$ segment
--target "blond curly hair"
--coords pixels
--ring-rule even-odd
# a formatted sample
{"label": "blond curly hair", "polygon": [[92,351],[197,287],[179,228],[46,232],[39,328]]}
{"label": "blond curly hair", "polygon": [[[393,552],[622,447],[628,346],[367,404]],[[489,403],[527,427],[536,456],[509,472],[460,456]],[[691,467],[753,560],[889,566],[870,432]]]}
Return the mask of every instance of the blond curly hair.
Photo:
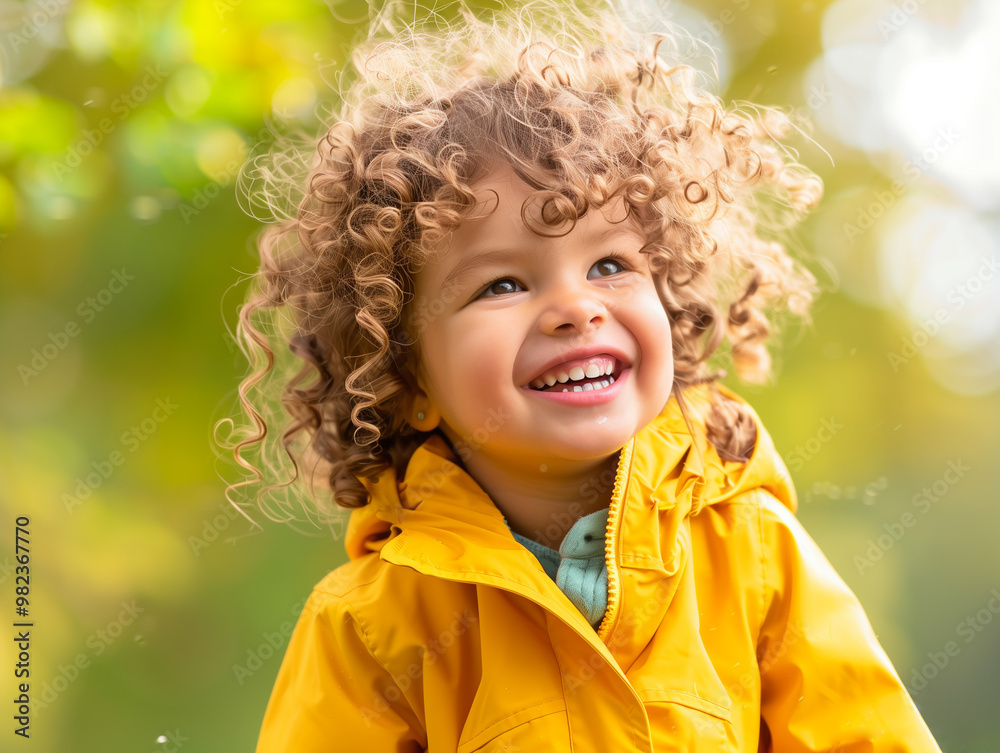
{"label": "blond curly hair", "polygon": [[[766,343],[773,327],[771,313],[784,309],[805,318],[817,288],[814,276],[787,253],[783,237],[821,197],[822,183],[782,143],[791,125],[776,109],[728,108],[698,83],[699,73],[676,60],[684,32],[642,32],[610,8],[588,13],[549,2],[535,3],[522,10],[496,13],[484,20],[466,12],[460,23],[395,31],[389,19],[353,52],[357,78],[343,95],[343,110],[317,143],[295,209],[262,231],[256,285],[240,312],[237,336],[254,369],[239,386],[240,403],[254,424],[232,448],[238,464],[264,477],[242,454],[262,444],[285,410],[281,447],[296,468],[290,480],[263,489],[257,501],[271,518],[292,518],[287,508],[274,517],[262,503],[265,493],[294,483],[301,462],[311,462],[310,487],[318,480],[341,509],[367,505],[370,486],[390,466],[400,471],[424,436],[410,428],[404,418],[414,384],[413,275],[430,253],[477,206],[471,185],[500,160],[534,189],[543,223],[558,227],[616,199],[643,223],[649,262],[670,321],[675,372],[673,393],[682,400],[684,387],[726,375],[708,363],[725,341],[721,359],[747,381],[765,381],[772,372]],[[706,423],[707,436],[724,460],[746,461],[755,446],[755,426],[742,407],[713,389],[714,407]],[[274,196],[284,191],[273,171],[255,173]],[[275,366],[277,352],[290,350],[299,360],[282,374]],[[280,388],[282,405],[265,418],[268,402]],[[316,508],[336,512],[325,499],[313,498]],[[254,387],[262,392],[257,408],[249,395]]]}

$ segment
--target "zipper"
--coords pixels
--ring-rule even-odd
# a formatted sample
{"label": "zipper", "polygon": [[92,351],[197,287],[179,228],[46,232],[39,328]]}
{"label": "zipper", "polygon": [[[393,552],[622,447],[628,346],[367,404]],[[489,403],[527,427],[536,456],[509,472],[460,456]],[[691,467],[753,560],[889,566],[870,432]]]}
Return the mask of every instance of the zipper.
{"label": "zipper", "polygon": [[598,638],[604,643],[617,617],[620,595],[620,576],[617,565],[616,536],[626,484],[627,469],[630,465],[635,439],[633,438],[621,449],[609,510],[605,540],[605,554],[608,579],[608,590],[607,609],[598,630]]}

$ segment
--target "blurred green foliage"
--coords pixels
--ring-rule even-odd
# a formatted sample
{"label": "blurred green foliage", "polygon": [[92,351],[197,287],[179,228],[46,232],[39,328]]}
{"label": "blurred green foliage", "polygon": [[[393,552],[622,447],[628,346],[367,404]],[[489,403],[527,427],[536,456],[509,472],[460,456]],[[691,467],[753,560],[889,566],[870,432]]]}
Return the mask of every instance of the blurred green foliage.
{"label": "blurred green foliage", "polygon": [[[53,2],[26,5],[3,2],[0,107],[0,473],[0,591],[5,610],[12,592],[13,519],[31,516],[33,572],[33,690],[44,703],[33,722],[30,749],[37,753],[162,750],[182,739],[184,752],[251,750],[296,610],[314,583],[346,558],[337,530],[293,530],[255,515],[264,530],[254,529],[225,503],[223,479],[235,479],[229,460],[216,458],[211,426],[236,412],[235,388],[247,365],[227,335],[255,264],[254,238],[261,225],[239,208],[235,186],[238,166],[276,131],[299,128],[312,132],[336,105],[332,85],[367,21],[367,7],[353,0],[328,5],[309,0]],[[831,289],[819,300],[810,329],[786,332],[776,384],[760,388],[729,382],[755,405],[792,468],[800,499],[800,517],[864,605],[883,644],[906,684],[999,587],[996,502],[999,398],[951,395],[931,380],[918,359],[894,374],[884,356],[908,329],[889,312],[867,307]],[[746,23],[727,25],[721,38],[735,50],[724,99],[802,107],[802,71],[819,52],[823,3],[751,0]],[[993,711],[1000,692],[1000,622],[984,627],[916,698],[945,751],[976,753],[1000,750],[1000,722]],[[856,560],[955,459],[972,468],[907,534],[867,569]],[[820,138],[836,163],[804,140],[801,159],[823,175],[829,197],[877,182],[865,155]],[[826,418],[843,427],[818,449],[809,443]],[[6,692],[12,691],[10,640],[0,642]],[[697,5],[707,18],[719,18],[732,2],[711,0]],[[819,220],[813,218],[800,233],[807,254]],[[14,750],[9,715],[0,748]]]}

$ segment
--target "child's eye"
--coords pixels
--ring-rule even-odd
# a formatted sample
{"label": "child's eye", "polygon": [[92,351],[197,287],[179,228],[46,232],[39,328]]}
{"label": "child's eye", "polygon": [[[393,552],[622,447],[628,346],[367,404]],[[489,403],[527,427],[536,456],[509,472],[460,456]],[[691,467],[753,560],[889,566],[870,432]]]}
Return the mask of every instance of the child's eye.
{"label": "child's eye", "polygon": [[618,257],[612,256],[603,259],[593,265],[588,275],[588,279],[611,276],[625,271],[626,267]]}
{"label": "child's eye", "polygon": [[511,278],[502,278],[489,283],[479,296],[481,298],[497,297],[523,291],[524,289],[517,281]]}

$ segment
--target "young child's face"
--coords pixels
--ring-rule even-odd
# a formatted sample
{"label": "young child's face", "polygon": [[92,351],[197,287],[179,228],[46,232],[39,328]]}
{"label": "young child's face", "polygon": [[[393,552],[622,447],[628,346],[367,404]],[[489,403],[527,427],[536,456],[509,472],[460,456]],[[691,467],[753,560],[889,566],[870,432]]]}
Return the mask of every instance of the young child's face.
{"label": "young child's face", "polygon": [[472,186],[491,214],[464,221],[448,242],[417,274],[411,318],[419,352],[418,383],[442,415],[442,426],[449,438],[475,451],[477,457],[513,470],[537,473],[542,465],[553,470],[614,454],[659,413],[669,398],[673,374],[670,327],[644,256],[638,252],[645,240],[633,221],[619,222],[626,214],[621,203],[589,211],[565,237],[547,238],[534,234],[521,220],[520,207],[532,190],[506,168]]}

